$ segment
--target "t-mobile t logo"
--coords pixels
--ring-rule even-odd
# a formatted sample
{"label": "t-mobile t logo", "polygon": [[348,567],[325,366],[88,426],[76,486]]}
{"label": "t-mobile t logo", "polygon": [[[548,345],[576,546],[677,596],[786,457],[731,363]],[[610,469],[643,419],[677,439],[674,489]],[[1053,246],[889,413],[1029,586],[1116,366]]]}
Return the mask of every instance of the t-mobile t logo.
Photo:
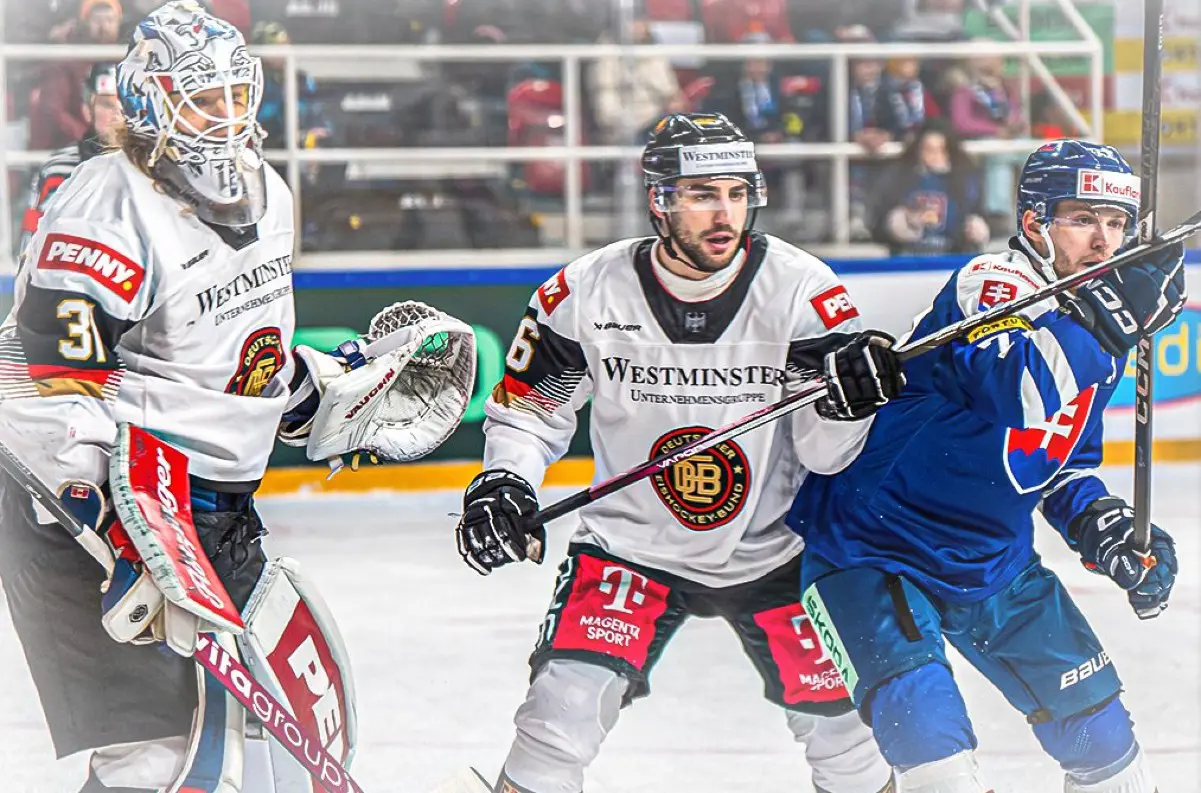
{"label": "t-mobile t logo", "polygon": [[602,573],[602,583],[597,587],[601,593],[614,595],[613,600],[603,606],[603,610],[610,610],[628,614],[632,614],[633,610],[627,607],[627,603],[631,603],[635,606],[643,605],[645,598],[645,588],[648,581],[646,577],[620,566],[611,565],[603,568]]}

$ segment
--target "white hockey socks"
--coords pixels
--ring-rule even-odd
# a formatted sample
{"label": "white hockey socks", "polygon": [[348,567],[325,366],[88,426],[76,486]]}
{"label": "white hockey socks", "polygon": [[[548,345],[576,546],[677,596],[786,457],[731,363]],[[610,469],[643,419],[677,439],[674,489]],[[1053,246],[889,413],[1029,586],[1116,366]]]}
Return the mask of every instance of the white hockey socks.
{"label": "white hockey socks", "polygon": [[978,767],[972,751],[964,751],[944,759],[920,765],[897,773],[897,793],[992,793],[980,780]]}
{"label": "white hockey socks", "polygon": [[1156,786],[1142,750],[1140,747],[1134,758],[1129,764],[1112,776],[1097,782],[1083,784],[1074,780],[1068,775],[1065,786],[1065,793],[1155,793]]}

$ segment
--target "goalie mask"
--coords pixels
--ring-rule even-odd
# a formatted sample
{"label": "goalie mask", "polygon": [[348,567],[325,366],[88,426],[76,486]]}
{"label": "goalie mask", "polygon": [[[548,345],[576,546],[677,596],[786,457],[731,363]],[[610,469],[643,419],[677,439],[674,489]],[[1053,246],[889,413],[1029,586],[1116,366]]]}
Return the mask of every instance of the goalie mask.
{"label": "goalie mask", "polygon": [[157,10],[139,24],[132,37],[129,51],[118,67],[118,92],[129,133],[154,144],[149,163],[153,175],[165,183],[173,194],[193,208],[202,220],[224,226],[244,226],[256,223],[265,211],[264,163],[261,154],[262,131],[256,118],[264,86],[260,59],[250,56],[243,38],[233,26],[208,14],[195,0],[176,0]]}

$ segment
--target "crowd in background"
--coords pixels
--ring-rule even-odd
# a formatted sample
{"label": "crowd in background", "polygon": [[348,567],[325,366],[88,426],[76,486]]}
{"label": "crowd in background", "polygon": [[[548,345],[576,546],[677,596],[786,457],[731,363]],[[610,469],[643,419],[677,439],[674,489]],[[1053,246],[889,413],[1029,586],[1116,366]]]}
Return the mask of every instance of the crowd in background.
{"label": "crowd in background", "polygon": [[[214,12],[241,28],[253,43],[654,43],[922,42],[966,40],[964,18],[965,0],[640,0],[621,17],[616,3],[570,0],[204,0]],[[1003,57],[982,54],[963,61],[913,57],[852,60],[845,110],[850,138],[863,146],[865,157],[851,165],[852,239],[885,244],[894,255],[974,251],[1012,225],[1014,159],[1003,155],[976,161],[962,150],[964,140],[1078,134],[1044,95],[1034,97],[1032,118],[1024,118]],[[302,73],[298,82],[299,147],[555,145],[563,142],[561,65],[554,61],[521,63],[449,62],[424,65],[418,78],[406,80],[316,80]],[[458,179],[348,178],[344,165],[307,168],[305,246],[311,250],[353,248],[524,247],[538,245],[537,210],[562,199],[564,174],[561,163],[514,164],[498,176]],[[692,110],[723,112],[759,143],[831,140],[829,61],[652,59],[604,58],[583,64],[583,143],[636,146],[663,113]],[[91,62],[15,62],[8,66],[7,114],[25,148],[41,150],[67,146],[90,132],[82,90]],[[49,0],[49,14],[41,3],[6,3],[6,41],[112,44],[126,40],[133,26],[161,0]],[[261,119],[270,149],[285,145],[284,63],[268,58]],[[763,162],[771,188],[801,170],[808,203],[820,207],[830,179],[825,163]],[[585,165],[584,186],[592,207],[612,202],[617,167],[596,162]],[[901,142],[899,158],[876,157],[884,143]],[[451,228],[433,218],[450,207],[456,217]]]}

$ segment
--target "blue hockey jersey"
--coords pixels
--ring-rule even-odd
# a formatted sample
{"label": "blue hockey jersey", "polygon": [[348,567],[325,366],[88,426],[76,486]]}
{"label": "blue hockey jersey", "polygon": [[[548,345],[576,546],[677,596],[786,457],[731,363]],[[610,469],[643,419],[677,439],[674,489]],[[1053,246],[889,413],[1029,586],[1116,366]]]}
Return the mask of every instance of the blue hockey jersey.
{"label": "blue hockey jersey", "polygon": [[[1041,505],[1044,516],[1064,537],[1071,519],[1091,501],[1108,493],[1099,479],[1088,473],[1101,462],[1102,413],[1120,379],[1124,363],[1105,352],[1086,329],[1067,315],[1053,298],[974,331],[967,337],[909,361],[905,392],[879,411],[864,449],[851,465],[836,475],[808,475],[787,517],[789,525],[806,539],[806,548],[840,567],[872,567],[903,575],[945,601],[966,602],[982,599],[1002,589],[1033,557],[1033,511]],[[910,333],[916,338],[1037,289],[1048,282],[1015,240],[1006,253],[978,256],[954,273]]]}

